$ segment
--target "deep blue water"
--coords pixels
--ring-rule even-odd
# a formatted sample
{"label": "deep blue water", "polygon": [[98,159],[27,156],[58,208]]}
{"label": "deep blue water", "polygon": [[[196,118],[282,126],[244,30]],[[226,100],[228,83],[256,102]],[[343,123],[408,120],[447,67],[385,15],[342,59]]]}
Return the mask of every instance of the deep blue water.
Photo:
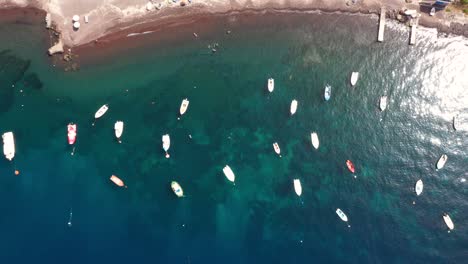
{"label": "deep blue water", "polygon": [[[213,262],[234,263],[463,263],[468,255],[468,216],[467,183],[468,109],[468,40],[460,37],[443,37],[431,30],[421,29],[416,46],[408,46],[408,29],[390,22],[383,43],[376,43],[377,19],[363,16],[304,14],[268,14],[255,17],[233,16],[216,18],[218,29],[168,45],[154,43],[81,66],[78,72],[63,72],[44,55],[47,43],[42,25],[26,23],[1,23],[0,62],[0,132],[14,131],[17,155],[12,163],[0,158],[0,263],[209,263]],[[78,137],[74,156],[66,142],[66,125],[72,121],[78,124]],[[118,119],[125,122],[123,144],[118,144],[113,136],[113,125]],[[161,146],[161,136],[166,133],[171,135],[171,159],[165,159]],[[177,200],[170,188],[171,180],[178,180],[187,196]],[[104,103],[109,104],[109,112],[92,127],[94,113]],[[221,171],[228,163],[237,176],[235,186],[229,183]],[[177,121],[180,102],[186,97],[191,101],[187,114]],[[442,212],[450,213],[456,229],[449,233],[442,219]],[[128,189],[118,188],[108,180],[113,173],[128,184]],[[318,131],[321,147],[314,151],[310,141],[311,131]],[[380,113],[377,102],[384,94],[390,98],[387,110]],[[414,192],[414,183],[419,179],[424,181],[425,191],[417,198]],[[351,71],[360,71],[359,83],[353,88],[348,84]],[[450,158],[442,170],[434,169],[438,158],[445,153]],[[323,102],[323,90],[328,82],[333,88],[331,101]],[[295,196],[293,185],[294,178],[302,180],[302,197]],[[463,124],[457,132],[452,129],[452,117],[459,113]],[[349,217],[350,228],[334,213],[340,207]],[[345,168],[347,158],[356,164],[356,179]],[[292,99],[300,101],[297,113],[290,117],[289,106]],[[275,77],[275,92],[267,94],[266,79]],[[282,151],[282,159],[273,152],[272,142],[278,142]],[[212,54],[208,46],[219,42],[218,52]],[[71,207],[73,211],[72,226],[67,225]]]}

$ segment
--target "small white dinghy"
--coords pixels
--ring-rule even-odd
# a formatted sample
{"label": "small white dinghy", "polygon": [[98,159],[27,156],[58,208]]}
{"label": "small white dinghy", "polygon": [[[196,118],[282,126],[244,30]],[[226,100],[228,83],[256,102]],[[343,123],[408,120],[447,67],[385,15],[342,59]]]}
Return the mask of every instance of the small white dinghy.
{"label": "small white dinghy", "polygon": [[358,80],[359,76],[359,72],[352,72],[350,80],[351,85],[354,86],[355,86]]}
{"label": "small white dinghy", "polygon": [[448,230],[453,230],[454,228],[454,224],[450,217],[447,213],[444,213],[443,216],[444,221],[447,226],[450,229]]}
{"label": "small white dinghy", "polygon": [[302,192],[302,188],[301,183],[299,179],[294,179],[293,181],[294,185],[294,189],[297,195],[300,196],[301,196]]}
{"label": "small white dinghy", "polygon": [[183,197],[184,195],[183,193],[183,189],[181,187],[178,182],[174,181],[172,181],[171,184],[171,188],[176,196],[179,197]]}
{"label": "small white dinghy", "polygon": [[281,156],[280,153],[281,151],[279,146],[277,142],[275,142],[274,144],[273,142],[273,147],[275,152],[279,155]]}
{"label": "small white dinghy", "polygon": [[171,157],[170,156],[168,152],[168,150],[170,147],[170,138],[168,134],[166,134],[162,136],[163,149],[166,153],[165,157],[167,158]]}
{"label": "small white dinghy", "polygon": [[381,111],[384,111],[386,109],[387,105],[387,96],[382,96],[380,99],[380,101],[379,106]]}
{"label": "small white dinghy", "polygon": [[295,100],[292,100],[290,108],[290,112],[292,116],[293,115],[296,113],[298,104],[297,100],[293,99]]}
{"label": "small white dinghy", "polygon": [[342,221],[347,222],[348,222],[348,218],[344,212],[340,209],[338,209],[340,208],[336,209],[336,214],[340,217]]}
{"label": "small white dinghy", "polygon": [[[189,105],[189,100],[186,98],[184,99],[183,100],[180,107],[180,116],[184,115],[187,110],[187,109]],[[180,119],[180,118],[181,117],[177,118]]]}
{"label": "small white dinghy", "polygon": [[421,179],[419,179],[416,183],[415,187],[415,191],[418,197],[422,192],[423,190],[423,183]]}
{"label": "small white dinghy", "polygon": [[312,144],[315,149],[318,149],[319,147],[319,141],[318,134],[316,132],[312,132],[311,134],[311,138]]}
{"label": "small white dinghy", "polygon": [[268,85],[268,90],[270,93],[273,92],[274,88],[274,80],[273,78],[269,78],[268,80],[268,84],[267,87]]}
{"label": "small white dinghy", "polygon": [[448,158],[447,155],[443,154],[439,159],[436,165],[436,166],[437,169],[441,169],[445,166],[445,162],[446,164]]}
{"label": "small white dinghy", "polygon": [[11,161],[14,158],[15,154],[15,148],[14,137],[13,132],[7,132],[2,135],[3,141],[3,151],[6,158],[7,159]]}
{"label": "small white dinghy", "polygon": [[123,131],[124,127],[124,123],[121,121],[117,121],[114,126],[115,134],[116,137],[119,143],[121,143],[121,138]]}
{"label": "small white dinghy", "polygon": [[223,168],[223,171],[227,179],[232,182],[235,182],[235,176],[231,168],[227,165]]}
{"label": "small white dinghy", "polygon": [[[106,104],[102,106],[101,106],[95,114],[95,121],[104,115],[108,110],[108,105]],[[92,124],[94,127],[94,122]]]}

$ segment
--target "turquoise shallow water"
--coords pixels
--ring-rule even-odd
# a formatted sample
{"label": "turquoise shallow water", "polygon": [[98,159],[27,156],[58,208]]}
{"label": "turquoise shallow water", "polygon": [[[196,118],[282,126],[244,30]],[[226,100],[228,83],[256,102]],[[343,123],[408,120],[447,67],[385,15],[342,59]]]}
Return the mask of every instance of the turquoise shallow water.
{"label": "turquoise shallow water", "polygon": [[[408,46],[407,29],[391,23],[384,43],[375,43],[377,19],[363,16],[326,15],[269,14],[255,17],[237,16],[215,18],[220,28],[192,39],[166,45],[152,43],[138,49],[83,65],[79,72],[67,73],[54,67],[43,53],[46,42],[40,25],[0,23],[0,36],[10,36],[11,41],[0,43],[0,129],[15,132],[17,150],[14,163],[0,160],[1,242],[0,257],[6,263],[20,263],[40,260],[51,263],[115,262],[164,263],[248,262],[389,263],[461,263],[466,256],[468,203],[465,166],[468,126],[468,53],[467,40],[459,37],[442,37],[429,30],[421,30],[416,46]],[[66,126],[71,120],[79,125],[75,156],[66,142]],[[113,123],[118,120],[125,121],[123,143],[118,145],[113,136]],[[171,134],[171,159],[165,159],[161,146],[161,135]],[[171,180],[176,180],[184,187],[185,198],[177,200],[170,190]],[[228,184],[221,170],[228,163],[237,176],[235,185]],[[110,111],[92,127],[94,113],[104,103],[109,103]],[[448,212],[455,223],[455,230],[448,234],[442,219],[442,212]],[[178,122],[177,115],[181,100],[186,97],[191,101],[187,113]],[[128,185],[128,189],[118,189],[108,181],[112,174],[118,175]],[[454,114],[460,114],[464,123],[461,130],[454,131],[450,123]],[[383,95],[389,96],[389,108],[382,114],[378,109],[378,98]],[[435,170],[436,159],[445,152],[450,158],[442,170]],[[419,178],[426,184],[423,194],[416,198],[412,188]],[[295,195],[292,182],[295,177],[301,180],[304,192],[300,198]],[[320,150],[313,150],[310,140],[311,131],[317,131],[320,138]],[[340,207],[350,218],[350,228],[337,217],[335,209]],[[331,101],[323,102],[323,88],[328,82],[333,88]],[[360,79],[354,89],[348,83],[351,71],[360,71]],[[266,92],[266,78],[275,77],[275,90],[271,95]],[[344,163],[350,158],[356,166],[356,179],[347,170]],[[289,106],[292,99],[300,101],[296,115],[290,117]],[[284,154],[279,159],[271,146],[276,140]],[[207,45],[219,43],[218,53],[212,54]],[[72,227],[67,226],[71,207],[73,211]],[[21,171],[20,177],[12,175],[15,168]]]}

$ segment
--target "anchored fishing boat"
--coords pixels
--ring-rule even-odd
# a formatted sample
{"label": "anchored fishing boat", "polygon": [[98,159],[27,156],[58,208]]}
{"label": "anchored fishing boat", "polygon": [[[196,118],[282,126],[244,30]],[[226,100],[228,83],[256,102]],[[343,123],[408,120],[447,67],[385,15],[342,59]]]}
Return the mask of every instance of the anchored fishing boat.
{"label": "anchored fishing boat", "polygon": [[294,187],[294,189],[297,195],[300,196],[301,196],[302,192],[302,188],[301,183],[299,179],[294,179],[293,181]]}
{"label": "anchored fishing boat", "polygon": [[315,149],[318,149],[319,147],[319,141],[318,134],[316,132],[312,132],[311,134],[311,138],[312,144]]}
{"label": "anchored fishing boat", "polygon": [[184,196],[183,191],[183,190],[179,184],[178,182],[174,181],[171,182],[171,187],[174,193],[177,197],[182,197]]}
{"label": "anchored fishing boat", "polygon": [[274,144],[273,142],[273,147],[275,152],[279,155],[280,155],[280,148],[277,142],[275,142]]}
{"label": "anchored fishing boat", "polygon": [[350,172],[355,173],[355,167],[353,163],[349,160],[346,161],[347,168],[348,168]]}
{"label": "anchored fishing boat", "polygon": [[187,109],[189,105],[189,100],[186,98],[184,99],[183,100],[180,107],[180,116],[184,115],[187,110]]}
{"label": "anchored fishing boat", "polygon": [[447,155],[443,154],[439,159],[436,165],[437,170],[438,169],[442,169],[445,165],[446,162],[448,158]]}
{"label": "anchored fishing boat", "polygon": [[121,138],[123,131],[124,127],[124,123],[121,121],[117,121],[114,126],[115,134],[116,137],[119,143],[121,143]]}
{"label": "anchored fishing boat", "polygon": [[387,105],[387,96],[383,96],[380,98],[380,102],[379,106],[381,111],[384,111],[386,109]]}
{"label": "anchored fishing boat", "polygon": [[337,210],[336,208],[336,214],[340,217],[342,221],[347,222],[348,220],[347,216],[346,215],[342,210],[338,208]]}
{"label": "anchored fishing boat", "polygon": [[269,78],[268,81],[268,90],[270,93],[273,92],[274,88],[274,80],[273,78]]}
{"label": "anchored fishing boat", "polygon": [[168,152],[168,150],[170,147],[170,138],[168,134],[166,134],[162,136],[163,149],[166,153],[165,157],[167,158],[171,157],[170,156]]}
{"label": "anchored fishing boat", "polygon": [[453,230],[454,228],[454,224],[452,220],[448,214],[446,213],[443,214],[443,219],[445,223],[449,229],[449,230]]}
{"label": "anchored fishing boat", "polygon": [[359,72],[352,72],[350,80],[351,85],[354,86],[355,86],[358,80],[359,76]]}
{"label": "anchored fishing boat", "polygon": [[106,113],[108,109],[108,105],[106,104],[102,106],[101,106],[95,114],[95,119],[97,119],[101,117]]}
{"label": "anchored fishing boat", "polygon": [[2,135],[3,141],[3,148],[4,154],[6,158],[7,159],[11,161],[14,158],[15,154],[15,148],[14,137],[13,132],[7,132]]}
{"label": "anchored fishing boat", "polygon": [[227,179],[232,182],[235,182],[235,176],[231,168],[227,165],[223,168],[223,171]]}
{"label": "anchored fishing boat", "polygon": [[292,116],[293,115],[295,114],[297,110],[297,106],[298,104],[297,100],[293,99],[295,100],[292,100],[290,108],[290,112]]}
{"label": "anchored fishing boat", "polygon": [[331,86],[327,84],[325,87],[324,96],[324,98],[327,102],[331,97]]}
{"label": "anchored fishing boat", "polygon": [[416,183],[415,187],[415,191],[418,197],[422,192],[423,190],[423,183],[421,179],[419,179]]}
{"label": "anchored fishing boat", "polygon": [[70,123],[67,125],[68,135],[67,133],[68,141],[69,145],[73,145],[75,143],[77,134],[77,128],[76,124],[72,123]]}
{"label": "anchored fishing boat", "polygon": [[125,187],[126,189],[127,185],[126,187],[124,183],[121,179],[114,175],[113,174],[110,178],[111,181],[115,184],[120,187]]}

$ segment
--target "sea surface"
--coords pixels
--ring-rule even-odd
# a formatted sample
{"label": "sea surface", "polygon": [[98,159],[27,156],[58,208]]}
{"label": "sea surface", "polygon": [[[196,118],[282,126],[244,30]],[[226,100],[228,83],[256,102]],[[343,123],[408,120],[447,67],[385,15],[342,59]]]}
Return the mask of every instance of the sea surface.
{"label": "sea surface", "polygon": [[[0,263],[465,263],[468,256],[468,171],[468,40],[462,37],[439,35],[434,30],[419,28],[416,45],[409,46],[409,29],[392,21],[386,28],[384,43],[376,43],[378,18],[359,15],[285,13],[281,14],[231,15],[215,18],[212,27],[197,38],[190,34],[180,41],[150,42],[106,57],[81,62],[78,72],[66,72],[45,55],[49,39],[41,23],[2,22],[0,28],[0,132],[14,131],[17,154],[12,162],[0,158]],[[78,125],[77,141],[74,148],[67,144],[67,125],[70,121]],[[121,145],[115,140],[113,126],[118,119],[126,122]],[[167,133],[171,136],[170,159],[165,158],[160,137]],[[185,198],[176,198],[169,186],[174,179],[184,188]],[[236,175],[235,185],[227,181],[221,170],[228,164]],[[109,111],[92,126],[95,113],[102,104],[109,104]],[[184,97],[191,101],[187,113],[178,120],[179,105]],[[449,233],[441,216],[445,212],[451,216],[456,228]],[[317,151],[311,146],[310,133],[314,131],[320,136],[320,146]],[[112,174],[120,177],[129,188],[119,188],[108,179]],[[424,181],[424,192],[417,198],[413,189],[418,178]],[[332,85],[332,99],[326,103],[322,97],[325,84]],[[435,164],[442,154],[449,155],[444,169],[436,170]],[[352,71],[361,73],[357,85],[352,88],[348,80]],[[384,113],[378,109],[379,98],[385,95],[390,99]],[[300,179],[303,191],[299,198],[294,192],[293,179]],[[298,99],[298,112],[292,117],[289,110],[292,99]],[[268,94],[266,84],[269,77],[275,78],[275,91]],[[339,207],[349,216],[346,224],[334,212]],[[354,175],[347,170],[345,162],[349,158],[357,167]],[[453,130],[452,119],[458,113],[461,121],[459,129]],[[281,158],[273,152],[272,142],[279,142]],[[130,37],[135,42],[161,32]]]}

